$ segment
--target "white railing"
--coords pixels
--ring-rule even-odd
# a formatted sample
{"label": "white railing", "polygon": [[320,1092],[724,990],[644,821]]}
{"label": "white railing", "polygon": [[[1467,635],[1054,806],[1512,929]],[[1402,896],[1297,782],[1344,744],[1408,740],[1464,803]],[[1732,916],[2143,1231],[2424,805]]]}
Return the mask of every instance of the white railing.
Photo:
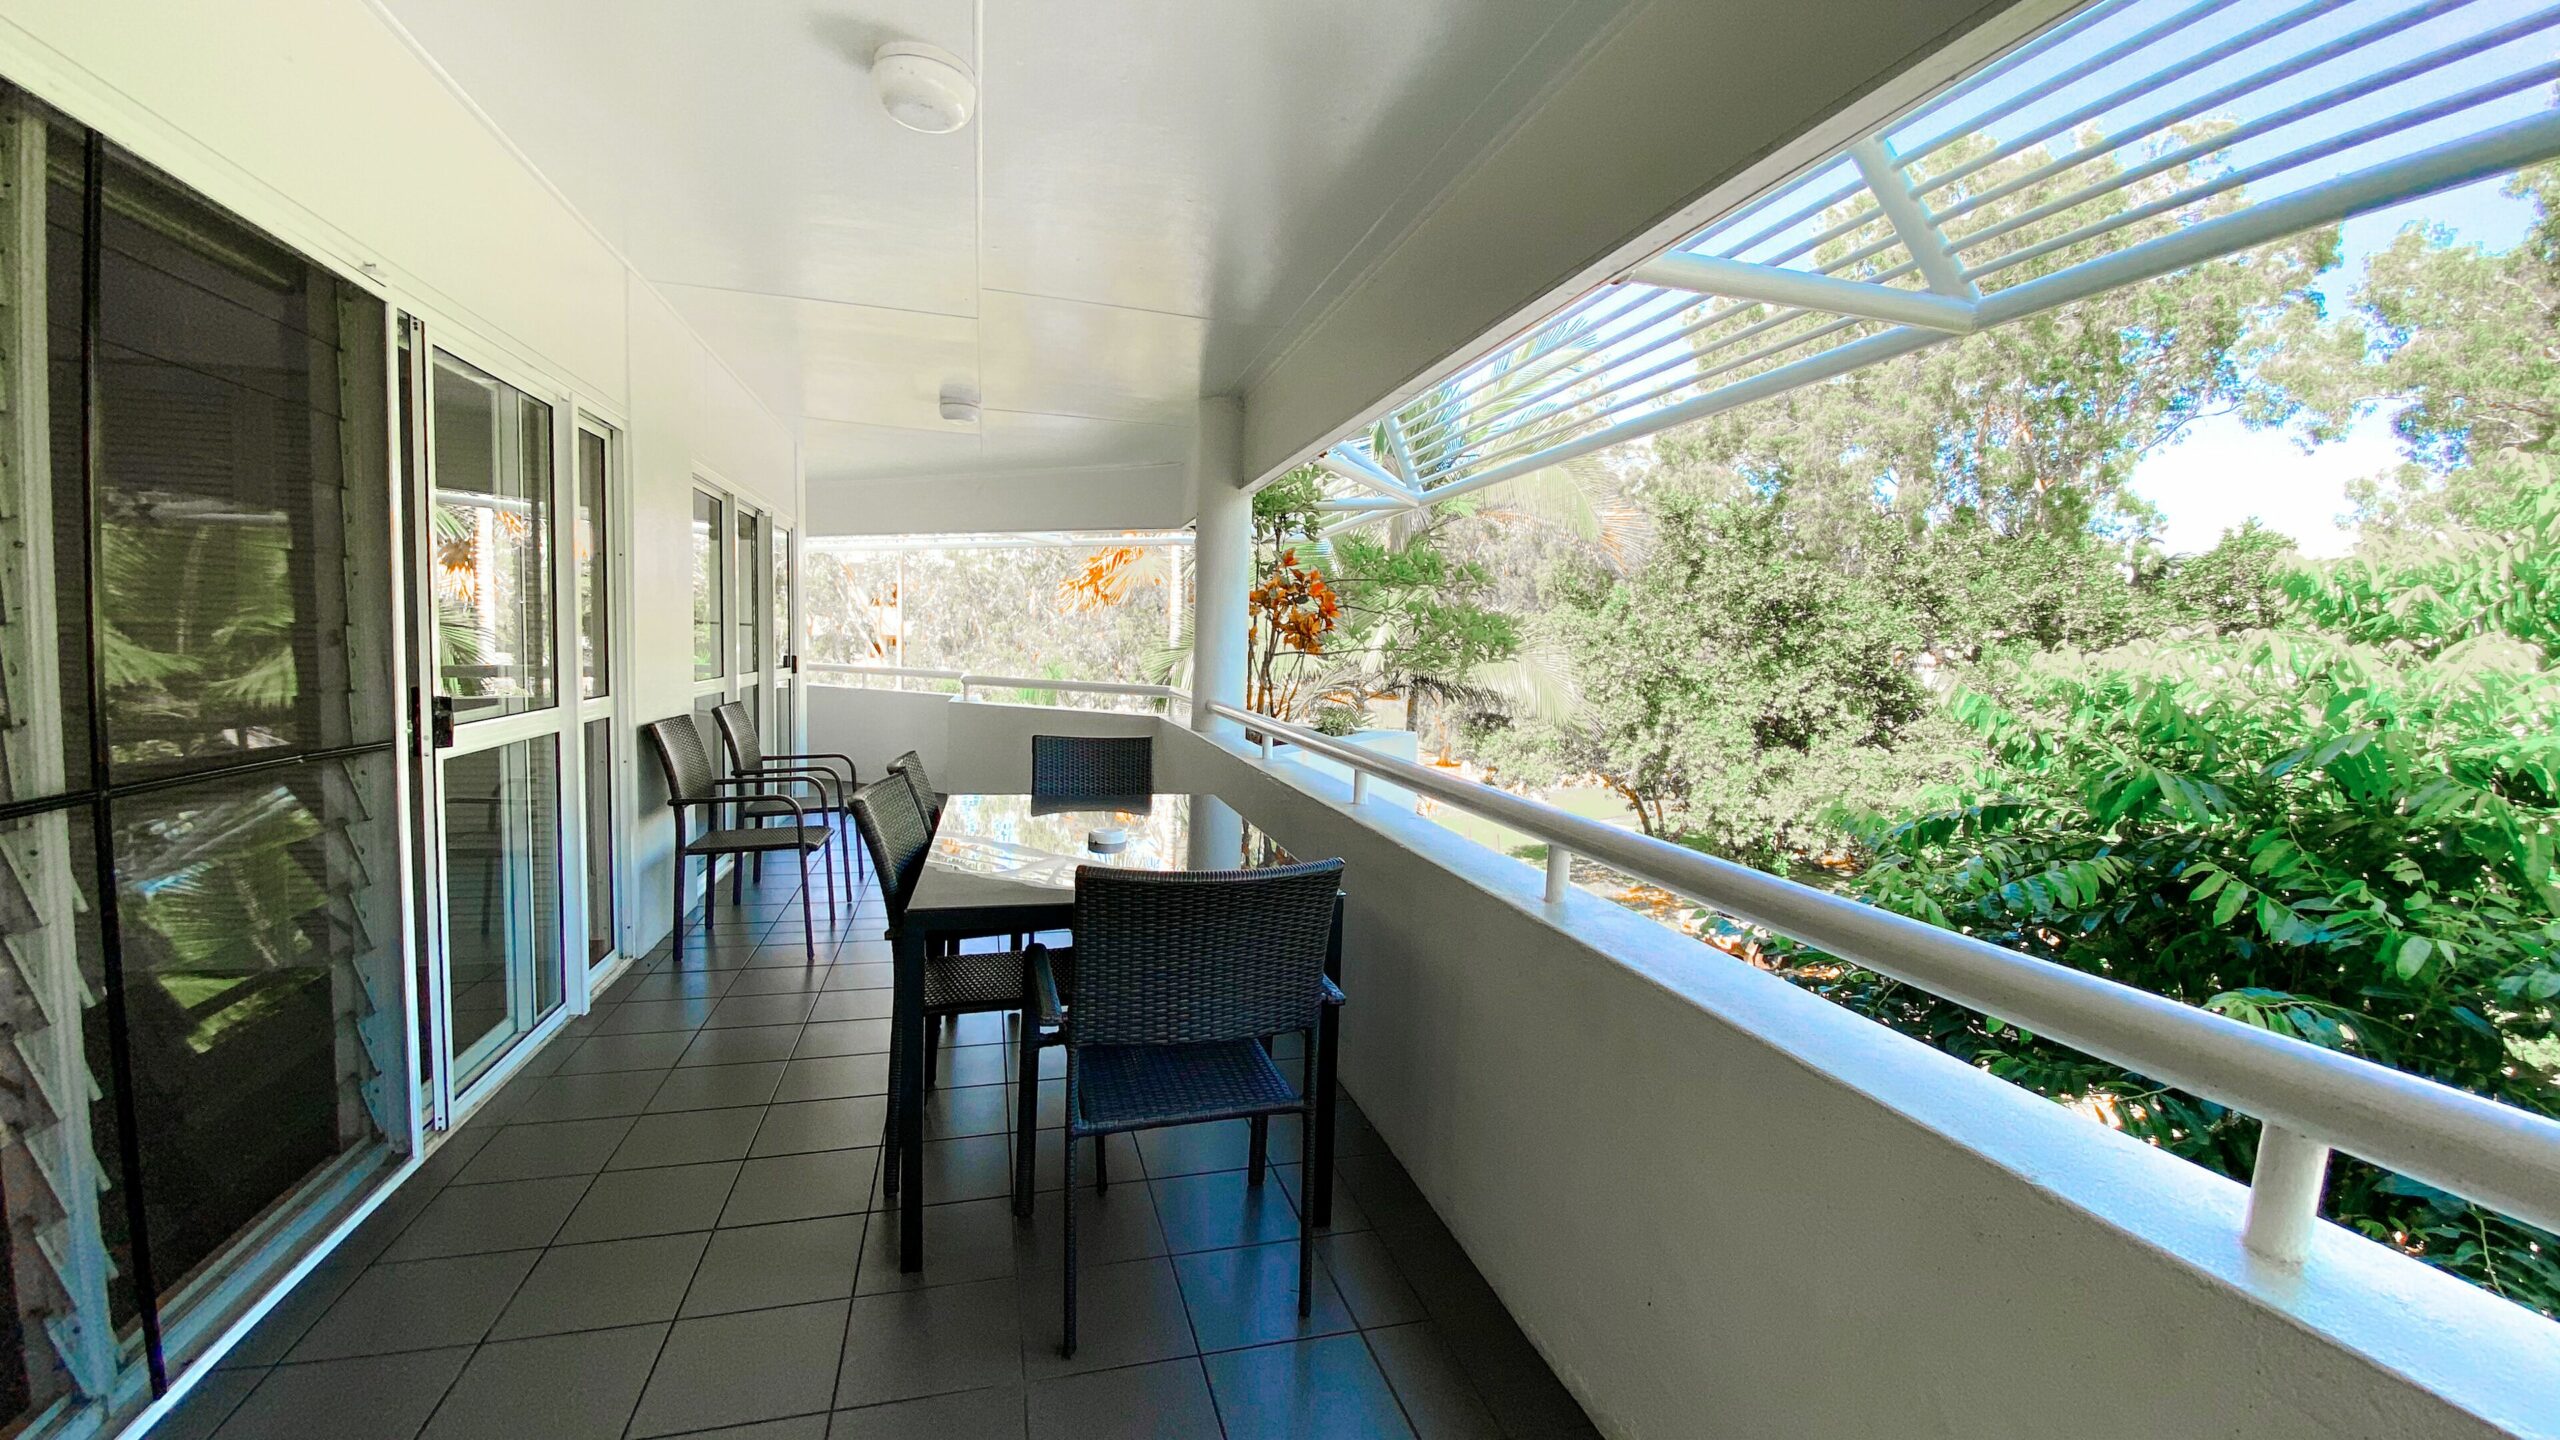
{"label": "white railing", "polygon": [[1062,693],[1125,696],[1165,702],[1169,711],[1177,701],[1187,714],[1190,698],[1187,692],[1170,686],[1140,683],[1068,680],[980,673],[946,669],[812,662],[804,667],[811,672],[891,679],[919,679],[956,684],[959,700],[969,700],[973,689],[993,688],[1054,691]]}
{"label": "white railing", "polygon": [[1209,712],[1247,727],[1269,766],[1275,739],[1348,766],[1359,804],[1371,775],[1538,838],[1548,845],[1545,903],[1563,903],[1571,857],[1577,854],[1882,974],[2257,1118],[2264,1126],[2243,1240],[2252,1252],[2283,1263],[2301,1260],[2311,1236],[2329,1151],[2334,1148],[2548,1230],[2560,1230],[2560,1122],[2240,1022],[2126,985],[2029,956],[1214,701]]}

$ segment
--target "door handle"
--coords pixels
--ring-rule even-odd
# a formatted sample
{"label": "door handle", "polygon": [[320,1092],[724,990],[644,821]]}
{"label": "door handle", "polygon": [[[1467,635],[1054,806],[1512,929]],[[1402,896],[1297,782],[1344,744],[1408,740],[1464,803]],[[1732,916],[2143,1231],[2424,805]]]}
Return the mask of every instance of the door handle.
{"label": "door handle", "polygon": [[438,750],[451,748],[455,743],[455,716],[454,703],[451,697],[439,693],[430,699],[432,741],[434,746]]}

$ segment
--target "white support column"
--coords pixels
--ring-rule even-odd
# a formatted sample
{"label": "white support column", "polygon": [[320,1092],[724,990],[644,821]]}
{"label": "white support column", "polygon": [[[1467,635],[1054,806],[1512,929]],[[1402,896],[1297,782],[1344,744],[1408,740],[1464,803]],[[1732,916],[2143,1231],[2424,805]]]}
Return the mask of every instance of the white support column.
{"label": "white support column", "polygon": [[1562,903],[1569,892],[1572,854],[1561,846],[1550,844],[1547,854],[1544,899],[1545,903],[1553,905]]}
{"label": "white support column", "polygon": [[2328,1147],[2295,1131],[2267,1121],[2263,1126],[2251,1187],[2244,1233],[2244,1246],[2259,1257],[2282,1264],[2299,1264],[2305,1258],[2319,1211],[2329,1155]]}
{"label": "white support column", "polygon": [[1240,707],[1244,704],[1247,627],[1247,595],[1252,583],[1251,496],[1241,485],[1242,404],[1236,397],[1210,397],[1200,400],[1190,465],[1196,520],[1192,680],[1194,729],[1211,736],[1235,736],[1241,732],[1235,722],[1213,716],[1207,708],[1212,701]]}

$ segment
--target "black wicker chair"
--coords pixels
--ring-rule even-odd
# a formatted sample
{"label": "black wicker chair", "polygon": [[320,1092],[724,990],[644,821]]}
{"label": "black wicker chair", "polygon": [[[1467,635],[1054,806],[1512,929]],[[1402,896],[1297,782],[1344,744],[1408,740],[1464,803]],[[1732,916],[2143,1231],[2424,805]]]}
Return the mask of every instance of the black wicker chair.
{"label": "black wicker chair", "polygon": [[[857,827],[872,853],[873,873],[879,877],[888,914],[890,939],[896,939],[931,846],[931,833],[904,777],[894,774],[857,791],[852,801]],[[1022,1010],[1030,981],[1029,957],[1020,950],[963,953],[954,948],[925,956],[922,990],[924,1019],[929,1027],[956,1015]],[[883,1136],[894,1136],[897,1118],[894,1099],[906,1057],[894,1038],[890,1058],[892,1107]],[[934,1085],[938,1046],[928,1043],[922,1063],[925,1088]],[[895,1194],[899,1178],[894,1164],[885,1172],[887,1193]],[[1072,951],[1060,951],[1052,964],[1072,966]]]}
{"label": "black wicker chair", "polygon": [[[1040,1018],[1059,1017],[1066,1042],[1064,1317],[1063,1354],[1073,1356],[1077,1335],[1076,1140],[1127,1131],[1240,1118],[1253,1120],[1249,1184],[1263,1182],[1268,1119],[1275,1114],[1301,1114],[1302,1174],[1316,1184],[1318,1028],[1326,1007],[1342,1000],[1326,973],[1337,960],[1341,860],[1252,871],[1149,872],[1079,867],[1075,909],[1076,973],[1072,1004],[1063,1005],[1046,951],[1035,944],[1029,952]],[[1294,1030],[1305,1035],[1303,1074],[1294,1086],[1270,1057],[1268,1040]],[[1314,1205],[1300,1205],[1299,1314],[1310,1313]]]}
{"label": "black wicker chair", "polygon": [[[761,798],[793,806],[794,823],[782,826],[746,826],[733,815],[730,826],[720,826],[720,806],[735,808],[776,783],[799,783],[816,791],[818,782],[801,776],[789,781],[718,776],[697,714],[687,713],[643,726],[667,784],[675,825],[676,847],[672,889],[676,921],[672,945],[679,964],[684,957],[683,920],[686,859],[699,856],[704,862],[703,904],[706,941],[714,924],[714,877],[718,855],[742,857],[789,850],[799,855],[804,939],[811,964],[817,960],[811,907],[815,897],[809,886],[809,856],[820,855],[820,871],[827,877],[831,920],[838,912],[836,873],[826,866],[824,854],[836,832],[824,824],[808,824],[808,809],[791,796],[761,794]],[[698,835],[688,837],[687,811],[697,805],[705,808],[705,829]]]}
{"label": "black wicker chair", "polygon": [[1032,736],[1031,793],[1035,801],[1142,801],[1153,792],[1152,740],[1146,737],[1039,735]]}
{"label": "black wicker chair", "polygon": [[890,771],[906,779],[918,805],[925,812],[930,826],[938,827],[948,796],[936,790],[917,752],[909,750],[891,762]]}
{"label": "black wicker chair", "polygon": [[[713,713],[733,774],[740,776],[809,777],[822,782],[818,793],[829,798],[829,809],[849,819],[851,790],[858,783],[858,772],[852,757],[839,753],[767,753],[763,749],[755,718],[742,702],[730,701],[716,705]],[[772,818],[788,818],[790,811],[772,796],[741,801],[741,818],[750,823]],[[857,876],[864,867],[861,847],[848,844]],[[755,879],[762,879],[762,855],[755,858]]]}

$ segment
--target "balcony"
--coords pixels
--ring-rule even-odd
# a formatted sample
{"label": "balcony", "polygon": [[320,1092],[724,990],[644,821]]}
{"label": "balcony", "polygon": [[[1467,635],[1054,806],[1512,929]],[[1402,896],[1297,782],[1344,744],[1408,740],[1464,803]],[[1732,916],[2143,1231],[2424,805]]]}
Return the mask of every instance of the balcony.
{"label": "balcony", "polygon": [[[221,1437],[752,1434],[762,1440],[856,1436],[1330,1435],[1572,1437],[1596,1433],[1355,1103],[1344,1106],[1336,1200],[1312,1318],[1295,1315],[1295,1209],[1302,1187],[1294,1128],[1276,1126],[1264,1189],[1247,1190],[1242,1121],[1119,1137],[1109,1186],[1082,1210],[1084,1342],[1072,1363],[1057,1357],[1058,1131],[1047,1127],[1035,1222],[1017,1223],[1009,1199],[1014,1044],[1000,1016],[971,1016],[950,1035],[926,1117],[931,1262],[904,1274],[875,1174],[887,1082],[888,950],[874,893],[828,932],[826,963],[805,963],[794,882],[769,882],[717,907],[713,947],[676,966],[662,945],[608,989],[243,1341],[156,1434]],[[1057,1125],[1063,1081],[1046,1086],[1044,1127]]]}
{"label": "balcony", "polygon": [[[492,0],[272,0],[257,7],[0,1],[0,771],[1,1433],[33,1440],[1008,1436],[2560,1436],[2560,1325],[2321,1217],[2325,1167],[2343,1155],[2536,1228],[2560,1225],[2560,1128],[2549,1119],[1247,713],[1256,487],[1308,484],[1309,540],[1433,507],[2089,299],[2560,160],[2550,6],[1924,0],[1057,6],[1044,0],[563,8]],[[956,1026],[925,1114],[930,1253],[907,1269],[879,1178],[893,964],[874,890],[835,917],[775,877],[702,911],[642,726],[734,705],[768,750],[847,753],[867,780],[912,749],[952,791],[1024,791],[1033,734],[1148,736],[1162,785],[1216,798],[1292,854],[1347,862],[1339,1175],[1307,1322],[1284,1262],[1305,1185],[1285,1126],[1257,1192],[1236,1125],[1124,1140],[1088,1216],[1082,1353],[1054,1353],[1059,1192],[1010,1214],[1012,1031],[999,1016]],[[1179,547],[1150,638],[1189,644],[1179,685],[910,670],[913,688],[810,663],[816,539],[918,555],[960,543]],[[2246,1183],[2189,1164],[1574,887],[1576,855],[2261,1123]],[[1418,795],[1538,839],[1544,874],[1415,814]],[[970,81],[917,113],[880,88],[921,40]],[[1938,194],[1979,162],[2027,200]],[[1042,1185],[1059,1185],[1057,1086],[1044,1089]]]}

